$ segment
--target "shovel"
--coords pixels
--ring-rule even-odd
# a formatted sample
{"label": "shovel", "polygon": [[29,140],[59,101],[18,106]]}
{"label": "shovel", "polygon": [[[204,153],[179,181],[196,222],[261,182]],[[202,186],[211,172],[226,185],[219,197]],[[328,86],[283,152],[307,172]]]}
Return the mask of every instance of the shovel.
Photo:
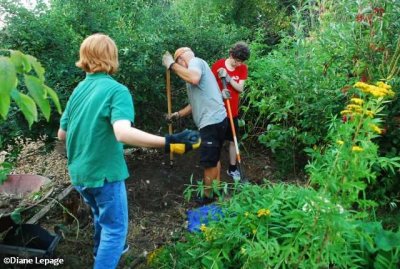
{"label": "shovel", "polygon": [[[231,100],[227,99],[225,100],[229,119],[233,137],[235,148],[236,153],[237,165],[240,175],[240,181],[243,183],[249,183],[248,179],[245,176],[244,169],[243,171],[242,165],[239,148],[238,145],[236,133],[231,109],[230,101]],[[223,84],[224,89],[227,89],[226,78],[224,77],[220,77]]]}
{"label": "shovel", "polygon": [[[168,111],[168,116],[170,116],[172,112],[172,104],[171,91],[170,74],[170,70],[168,69],[166,69],[166,88]],[[170,152],[170,165],[172,168],[174,161],[174,157],[172,152]],[[170,135],[173,133],[172,126],[172,122],[171,122],[169,123],[168,124],[169,133]]]}

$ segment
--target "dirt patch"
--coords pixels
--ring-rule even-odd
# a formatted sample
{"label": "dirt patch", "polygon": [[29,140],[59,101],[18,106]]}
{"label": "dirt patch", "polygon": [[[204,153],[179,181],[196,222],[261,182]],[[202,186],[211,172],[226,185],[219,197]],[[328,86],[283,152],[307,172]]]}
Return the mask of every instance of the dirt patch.
{"label": "dirt patch", "polygon": [[[184,200],[183,193],[192,178],[194,182],[202,179],[202,169],[199,165],[199,152],[190,152],[182,156],[174,156],[174,166],[169,166],[169,156],[155,150],[147,150],[136,148],[126,150],[126,158],[131,176],[126,182],[129,207],[129,227],[128,242],[131,250],[121,258],[119,268],[147,268],[145,258],[148,253],[161,246],[180,239],[182,234],[186,229],[186,211],[196,205],[192,202]],[[45,217],[40,220],[41,225],[50,231],[56,226],[61,227],[65,238],[59,244],[56,250],[55,257],[65,259],[65,264],[61,268],[91,268],[93,262],[92,251],[93,244],[92,235],[93,229],[89,211],[76,192],[72,192],[69,196],[54,207]],[[41,163],[44,167],[31,169],[32,173],[37,173],[59,182],[58,185],[65,187],[65,159],[54,151],[44,155],[36,154],[38,159],[22,166],[27,169],[19,167],[16,171],[29,172],[27,167],[31,165],[35,167]],[[251,149],[250,152],[243,152],[244,169],[248,178],[254,183],[258,183],[271,176],[271,164],[267,155],[259,150]],[[222,166],[221,179],[228,182],[232,180],[226,175],[228,151],[225,147],[222,154]],[[44,168],[50,162],[46,157],[52,157],[52,163],[56,163],[57,168],[51,170]],[[52,154],[58,155],[59,161],[55,162],[56,158]]]}

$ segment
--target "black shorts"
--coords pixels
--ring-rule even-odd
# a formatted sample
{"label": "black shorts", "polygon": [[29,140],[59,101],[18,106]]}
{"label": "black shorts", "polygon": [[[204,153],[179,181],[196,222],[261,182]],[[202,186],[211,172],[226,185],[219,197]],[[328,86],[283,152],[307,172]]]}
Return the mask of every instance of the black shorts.
{"label": "black shorts", "polygon": [[219,123],[206,126],[200,129],[201,142],[200,157],[200,164],[205,168],[216,167],[218,162],[220,159],[221,150],[225,139],[225,136],[228,125],[227,119],[225,119]]}
{"label": "black shorts", "polygon": [[[225,140],[232,141],[233,143],[233,135],[231,125],[229,119],[230,118],[227,118],[228,124],[229,122],[228,127],[226,131],[225,138]],[[239,140],[238,135],[238,127],[239,129],[238,121],[238,117],[234,117],[233,119],[237,140]]]}

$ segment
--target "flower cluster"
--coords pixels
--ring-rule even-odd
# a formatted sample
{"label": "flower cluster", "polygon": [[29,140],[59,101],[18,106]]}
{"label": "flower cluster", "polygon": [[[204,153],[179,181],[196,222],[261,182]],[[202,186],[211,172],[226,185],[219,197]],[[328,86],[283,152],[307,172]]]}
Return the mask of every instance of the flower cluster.
{"label": "flower cluster", "polygon": [[377,82],[376,85],[372,85],[362,82],[358,82],[353,86],[359,89],[364,93],[373,95],[375,97],[383,97],[390,96],[388,97],[394,96],[394,92],[391,90],[391,86],[382,82]]}
{"label": "flower cluster", "polygon": [[[364,111],[363,107],[361,106],[364,104],[364,100],[363,100],[360,98],[351,98],[350,102],[342,112],[341,110],[341,115],[345,115],[360,114],[367,114],[367,111]],[[370,110],[369,113],[370,115]]]}
{"label": "flower cluster", "polygon": [[216,239],[217,237],[217,233],[212,228],[208,228],[205,224],[201,224],[200,229],[204,234],[206,238],[206,241],[211,241]]}
{"label": "flower cluster", "polygon": [[352,149],[353,152],[362,152],[363,150],[363,148],[359,146],[353,146]]}
{"label": "flower cluster", "polygon": [[372,124],[370,126],[372,130],[378,134],[381,134],[382,133],[382,129],[377,126],[378,125]]}
{"label": "flower cluster", "polygon": [[205,224],[201,224],[200,229],[202,232],[206,232],[207,230],[207,228]]}
{"label": "flower cluster", "polygon": [[[348,115],[350,120],[354,120],[354,117],[358,115],[362,116],[362,118],[365,116],[369,118],[375,118],[376,112],[367,105],[363,99],[354,97],[355,98],[351,98],[350,102],[345,109],[341,111],[341,115],[343,115],[343,120],[345,123],[348,119]],[[354,87],[359,89],[365,94],[371,95],[379,100],[385,97],[393,97],[395,93],[392,90],[391,86],[383,82],[379,81],[375,85],[371,85],[363,82],[358,82],[354,84]],[[375,124],[370,124],[371,130],[378,134],[382,134],[383,130]],[[353,151],[360,152],[359,146],[353,149]],[[343,143],[337,141],[338,145],[343,145]]]}
{"label": "flower cluster", "polygon": [[271,213],[269,209],[259,209],[257,212],[257,216],[260,217],[265,216],[269,216]]}

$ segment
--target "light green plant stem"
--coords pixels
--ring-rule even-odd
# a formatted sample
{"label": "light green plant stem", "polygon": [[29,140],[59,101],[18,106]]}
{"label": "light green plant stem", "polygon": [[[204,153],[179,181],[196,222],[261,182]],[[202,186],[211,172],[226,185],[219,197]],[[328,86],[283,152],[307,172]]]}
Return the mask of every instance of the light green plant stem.
{"label": "light green plant stem", "polygon": [[400,58],[400,39],[399,37],[397,44],[396,49],[392,57],[392,59],[389,65],[388,72],[388,76],[386,80],[389,81],[395,75],[399,68],[398,69],[397,64]]}
{"label": "light green plant stem", "polygon": [[79,229],[80,224],[79,220],[62,204],[60,202],[53,198],[50,198],[55,202],[69,215],[75,220],[77,224],[76,239],[78,239],[79,235],[80,227]]}
{"label": "light green plant stem", "polygon": [[[303,249],[299,257],[299,261],[296,267],[297,268],[299,267],[301,263],[304,258],[305,253],[307,252],[310,247],[310,244],[307,244]],[[316,228],[318,223],[319,216],[317,214],[314,219],[313,228]],[[308,239],[311,239],[311,235],[313,234],[309,233],[308,234]],[[299,233],[301,230],[300,228]],[[311,242],[313,241],[308,240]]]}
{"label": "light green plant stem", "polygon": [[[213,259],[213,263],[211,267],[212,268],[214,268],[214,266],[216,263],[215,259],[214,261]],[[216,257],[219,257],[222,252],[222,250],[220,250]]]}

